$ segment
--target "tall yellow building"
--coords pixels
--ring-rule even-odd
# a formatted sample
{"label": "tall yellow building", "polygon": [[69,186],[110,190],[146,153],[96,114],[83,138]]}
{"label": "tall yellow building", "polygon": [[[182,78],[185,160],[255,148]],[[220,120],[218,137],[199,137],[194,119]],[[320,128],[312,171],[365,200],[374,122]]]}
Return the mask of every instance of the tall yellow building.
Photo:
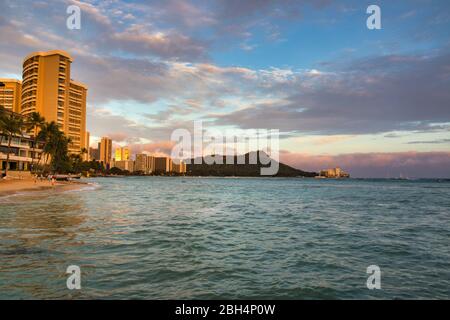
{"label": "tall yellow building", "polygon": [[82,148],[88,148],[86,141],[86,106],[87,86],[81,83],[71,80],[71,64],[73,60],[68,53],[60,50],[55,50],[46,52],[36,52],[25,57],[23,64],[23,75],[20,112],[24,115],[28,115],[33,112],[39,112],[48,122],[53,121],[57,123],[61,130],[70,138],[72,142],[69,146],[70,153],[79,153]]}
{"label": "tall yellow building", "polygon": [[115,161],[126,161],[130,160],[130,151],[128,147],[117,147],[115,151]]}
{"label": "tall yellow building", "polygon": [[66,133],[72,142],[68,150],[74,153],[79,152],[83,148],[88,148],[88,141],[86,141],[86,108],[87,88],[84,84],[74,81],[70,81],[69,95],[68,112],[68,121],[66,126],[67,128]]}
{"label": "tall yellow building", "polygon": [[2,106],[6,109],[10,111],[18,113],[20,112],[21,94],[21,81],[14,79],[4,79],[0,78],[0,83],[4,83],[0,88],[0,106]]}
{"label": "tall yellow building", "polygon": [[98,152],[99,150],[99,161],[104,164],[105,167],[108,168],[110,167],[112,155],[112,140],[107,137],[102,137],[100,142]]}

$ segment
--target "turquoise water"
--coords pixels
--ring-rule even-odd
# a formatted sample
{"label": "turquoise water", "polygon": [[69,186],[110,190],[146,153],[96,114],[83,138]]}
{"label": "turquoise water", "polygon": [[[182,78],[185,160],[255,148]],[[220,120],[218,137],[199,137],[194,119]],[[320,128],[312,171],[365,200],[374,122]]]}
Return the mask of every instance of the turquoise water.
{"label": "turquoise water", "polygon": [[[332,180],[292,179],[128,177],[118,178],[90,179],[97,184],[84,190],[66,192],[48,191],[0,198],[0,298],[59,298],[204,299],[337,299],[450,298],[450,183],[433,181]],[[80,265],[82,274],[82,289],[70,291],[66,286],[66,268],[70,265]],[[366,286],[368,265],[378,265],[381,269],[381,290],[369,290]]]}

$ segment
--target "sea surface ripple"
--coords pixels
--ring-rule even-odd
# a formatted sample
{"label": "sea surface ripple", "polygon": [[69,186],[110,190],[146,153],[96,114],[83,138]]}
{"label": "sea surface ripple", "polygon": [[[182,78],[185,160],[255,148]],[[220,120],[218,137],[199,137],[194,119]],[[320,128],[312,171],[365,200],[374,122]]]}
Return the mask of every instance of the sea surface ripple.
{"label": "sea surface ripple", "polygon": [[[288,178],[212,178],[128,177],[89,179],[95,186],[75,192],[57,193],[51,191],[0,198],[0,299],[326,299],[450,299],[450,183],[445,181],[341,180],[323,180]],[[68,290],[66,286],[66,267],[77,264],[82,270],[82,290]],[[366,284],[368,275],[366,270],[371,264],[381,267],[381,290],[368,290]]]}

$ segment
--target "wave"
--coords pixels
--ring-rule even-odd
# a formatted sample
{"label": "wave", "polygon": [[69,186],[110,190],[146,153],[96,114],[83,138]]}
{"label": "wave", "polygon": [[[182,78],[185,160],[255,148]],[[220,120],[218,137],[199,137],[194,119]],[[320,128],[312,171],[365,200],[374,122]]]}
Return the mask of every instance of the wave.
{"label": "wave", "polygon": [[71,193],[87,191],[93,191],[98,189],[101,188],[101,185],[97,183],[91,182],[89,183],[83,184],[83,186],[82,187],[63,191],[63,193]]}

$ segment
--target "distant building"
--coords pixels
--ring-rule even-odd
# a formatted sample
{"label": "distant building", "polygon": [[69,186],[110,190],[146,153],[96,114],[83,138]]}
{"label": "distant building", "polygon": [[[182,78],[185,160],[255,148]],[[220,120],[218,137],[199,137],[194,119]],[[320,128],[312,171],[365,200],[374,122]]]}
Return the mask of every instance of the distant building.
{"label": "distant building", "polygon": [[146,173],[147,169],[147,155],[145,154],[136,154],[135,159],[135,171],[140,171]]}
{"label": "distant building", "polygon": [[89,160],[91,161],[95,160],[98,161],[100,160],[99,155],[99,149],[93,148],[90,147],[89,150]]}
{"label": "distant building", "polygon": [[155,157],[153,156],[147,155],[147,163],[146,168],[147,166],[148,173],[152,173],[155,172]]}
{"label": "distant building", "polygon": [[155,160],[155,172],[158,173],[167,173],[172,172],[173,167],[172,160],[171,158],[167,157],[156,157]]}
{"label": "distant building", "polygon": [[350,175],[337,166],[336,168],[328,169],[320,171],[320,176],[328,178],[349,178],[350,176]]}
{"label": "distant building", "polygon": [[0,83],[4,83],[4,86],[0,86],[0,105],[3,106],[6,110],[18,113],[20,112],[21,94],[21,81],[14,79],[0,79]]}
{"label": "distant building", "polygon": [[175,173],[182,174],[186,173],[186,163],[184,161],[180,160],[178,164],[174,161],[172,167],[173,167],[172,171]]}
{"label": "distant building", "polygon": [[135,171],[140,171],[146,174],[154,173],[155,169],[155,157],[142,153],[140,154],[136,154],[135,163]]}
{"label": "distant building", "polygon": [[112,140],[107,137],[103,137],[102,139],[101,137],[101,141],[99,144],[99,161],[102,162],[105,167],[106,168],[110,168],[111,161],[112,155]]}
{"label": "distant building", "polygon": [[122,160],[118,161],[115,161],[114,163],[114,167],[131,172],[135,172],[135,161],[131,160]]}
{"label": "distant building", "polygon": [[115,151],[115,161],[125,161],[130,160],[130,151],[128,147],[117,147]]}
{"label": "distant building", "polygon": [[85,161],[89,161],[90,159],[89,148],[90,150],[89,144],[90,146],[90,132],[88,131],[86,131],[85,139],[86,145],[85,150],[86,152],[83,156],[83,160]]}

